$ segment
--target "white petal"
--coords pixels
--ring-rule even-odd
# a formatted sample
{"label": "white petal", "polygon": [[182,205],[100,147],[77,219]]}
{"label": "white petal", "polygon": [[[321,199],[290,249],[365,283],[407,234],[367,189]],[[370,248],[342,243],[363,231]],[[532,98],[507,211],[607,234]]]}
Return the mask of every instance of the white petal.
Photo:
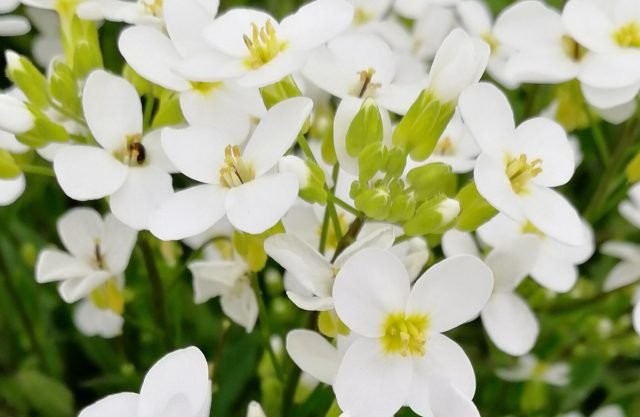
{"label": "white petal", "polygon": [[161,203],[173,193],[172,180],[169,174],[151,166],[130,169],[127,179],[119,190],[111,196],[109,203],[112,211],[121,221],[130,227],[137,230],[142,230],[147,229],[151,214],[159,207]]}
{"label": "white petal", "polygon": [[243,153],[244,158],[253,165],[256,175],[259,176],[267,172],[276,165],[278,161],[293,144],[310,114],[314,104],[311,99],[304,97],[298,97],[283,101],[271,108],[256,128]]}
{"label": "white petal", "polygon": [[392,226],[385,224],[366,233],[364,229],[359,234],[355,242],[346,248],[335,260],[334,264],[337,268],[341,268],[351,257],[360,251],[367,248],[377,248],[385,250],[389,249],[392,247],[395,240],[395,234]]}
{"label": "white petal", "polygon": [[99,144],[109,151],[119,150],[126,146],[127,138],[142,134],[142,109],[140,99],[134,87],[124,79],[113,75],[101,70],[96,70],[89,75],[84,88],[82,100],[85,117],[89,128]]}
{"label": "white petal", "polygon": [[523,211],[509,180],[506,174],[506,169],[503,161],[484,154],[481,154],[476,161],[474,172],[474,179],[479,193],[483,197],[494,207],[512,218],[519,220],[523,218]]}
{"label": "white petal", "polygon": [[494,278],[494,292],[506,292],[513,291],[528,274],[530,273],[539,257],[540,249],[540,238],[530,235],[524,235],[493,249],[485,259],[486,264],[491,268]]}
{"label": "white petal", "polygon": [[223,131],[208,127],[189,127],[181,129],[167,128],[162,130],[162,146],[167,156],[179,171],[191,178],[204,183],[213,184],[219,184],[220,178],[220,170],[224,163],[225,155],[225,148],[229,145],[234,145],[239,143],[238,139],[231,137]]}
{"label": "white petal", "polygon": [[585,83],[581,83],[581,88],[584,95],[589,104],[599,108],[605,109],[605,114],[609,115],[618,116],[614,113],[610,114],[616,110],[620,112],[619,118],[623,121],[631,116],[631,109],[635,110],[636,104],[634,98],[638,93],[639,85],[635,81],[633,84],[618,88],[601,88],[593,87]]}
{"label": "white petal", "polygon": [[459,104],[460,113],[466,125],[484,153],[488,154],[497,158],[503,158],[505,150],[514,136],[515,128],[512,110],[506,96],[497,89],[494,85],[486,83],[480,83],[466,89],[460,97]]}
{"label": "white petal", "polygon": [[202,36],[203,31],[208,24],[212,22],[217,12],[219,4],[218,0],[208,0],[204,1],[196,0],[165,0],[162,4],[164,21],[169,35],[177,50],[184,56],[189,56],[200,52],[209,48]]}
{"label": "white petal", "polygon": [[[74,310],[73,319],[75,325],[81,333],[89,337],[98,336],[105,338],[112,338],[121,335],[124,322],[123,317],[115,313],[109,309],[99,309],[91,300],[83,299]],[[133,411],[137,411],[137,405]],[[112,414],[105,414],[109,416]]]}
{"label": "white petal", "polygon": [[291,291],[285,291],[290,300],[298,307],[303,310],[310,311],[328,311],[334,309],[334,304],[332,296],[324,297],[308,296]]}
{"label": "white petal", "polygon": [[636,304],[633,310],[632,317],[633,326],[636,333],[640,334],[640,303]]}
{"label": "white petal", "polygon": [[623,261],[614,266],[606,277],[603,287],[603,291],[611,291],[632,284],[640,279],[640,269],[636,259],[636,262]]}
{"label": "white petal", "polygon": [[0,179],[0,207],[9,205],[16,201],[20,197],[24,191],[26,187],[26,183],[24,175],[19,175],[18,177],[11,179]]}
{"label": "white petal", "polygon": [[575,165],[572,150],[564,130],[559,124],[551,120],[543,118],[533,118],[522,123],[516,130],[516,139],[512,149],[516,158],[521,153],[526,155],[529,161],[540,159],[542,163],[542,172],[532,180],[536,184],[547,187],[554,187],[566,184],[573,176]]}
{"label": "white petal", "polygon": [[189,82],[172,70],[178,63],[181,58],[170,39],[160,31],[149,27],[135,26],[125,29],[121,34],[118,41],[119,49],[128,64],[139,74],[146,79],[165,88],[176,91],[184,91],[190,87]]}
{"label": "white petal", "polygon": [[612,35],[615,29],[612,22],[609,19],[596,5],[588,1],[571,1],[566,4],[562,16],[564,24],[571,36],[579,43],[590,50],[601,52],[610,49],[614,46]]}
{"label": "white petal", "polygon": [[416,281],[410,295],[406,310],[407,314],[428,314],[430,329],[436,332],[444,332],[475,318],[484,306],[489,298],[493,288],[492,272],[487,265],[477,258],[469,255],[461,255],[454,257],[448,258],[431,267]]}
{"label": "white petal", "polygon": [[190,407],[191,415],[196,416],[195,412],[208,407],[211,401],[211,385],[208,374],[208,365],[206,359],[200,350],[194,347],[178,350],[168,354],[161,359],[149,370],[144,379],[140,393],[138,417],[149,417],[161,415],[171,400],[177,397],[182,397]]}
{"label": "white petal", "polygon": [[0,16],[0,36],[21,36],[28,33],[31,28],[29,21],[25,18],[21,16],[15,16],[12,15],[8,16]]}
{"label": "white petal", "polygon": [[383,352],[381,343],[378,339],[358,338],[348,349],[339,367],[334,386],[334,390],[339,407],[346,413],[355,416],[380,417],[388,417],[394,415],[402,406],[408,397],[411,386],[412,363],[410,358],[403,357],[399,355],[387,355]]}
{"label": "white petal", "polygon": [[101,271],[94,271],[85,277],[74,279],[69,279],[61,282],[58,288],[61,298],[67,303],[73,303],[88,296],[92,291],[100,286],[113,277],[112,272],[100,270]]}
{"label": "white petal", "polygon": [[498,293],[493,295],[481,313],[483,324],[489,336],[499,349],[508,354],[515,356],[519,356],[528,353],[533,347],[539,333],[539,324],[533,312],[526,302],[520,297],[513,293]]}
{"label": "white petal", "polygon": [[230,291],[236,282],[246,273],[247,269],[246,265],[240,262],[221,260],[213,260],[211,261],[202,261],[190,263],[188,267],[192,273],[193,277],[194,297],[195,303],[200,304],[205,302],[212,298],[220,296]]}
{"label": "white petal", "polygon": [[474,403],[457,388],[440,375],[436,374],[429,378],[429,393],[431,408],[435,417],[481,417]]}
{"label": "white petal", "polygon": [[17,153],[19,154],[27,152],[30,148],[17,140],[14,134],[1,130],[0,131],[0,148],[8,151],[12,153]]}
{"label": "white petal", "polygon": [[[596,108],[597,113],[601,116],[603,120],[612,124],[620,124],[626,121],[634,115],[637,109],[637,104],[635,100],[634,100],[609,108]],[[587,87],[583,84],[582,87],[585,97],[589,103],[593,105],[593,103],[586,92]]]}
{"label": "white petal", "polygon": [[556,292],[563,293],[570,291],[574,286],[578,277],[578,270],[569,260],[546,256],[539,258],[531,273],[531,277],[542,286]]}
{"label": "white petal", "polygon": [[258,305],[255,294],[251,286],[247,282],[243,284],[236,284],[232,291],[226,293],[221,296],[221,306],[223,313],[236,323],[244,327],[247,333],[252,332],[258,317]]}
{"label": "white petal", "polygon": [[248,55],[248,51],[243,39],[243,35],[252,36],[251,32],[252,24],[255,24],[259,29],[265,26],[266,22],[270,21],[277,33],[278,29],[278,24],[269,14],[255,10],[246,8],[235,8],[218,17],[214,22],[205,29],[204,35],[207,41],[216,49],[226,54],[237,57],[244,57]]}
{"label": "white petal", "polygon": [[20,0],[1,0],[0,3],[0,13],[7,13],[11,12],[17,8],[20,4]]}
{"label": "white petal", "polygon": [[318,333],[307,330],[293,330],[287,334],[286,341],[286,349],[291,358],[300,369],[322,382],[329,385],[333,384],[340,362],[340,358],[337,349]]}
{"label": "white petal", "polygon": [[280,27],[284,38],[290,40],[292,48],[303,50],[310,50],[321,45],[335,37],[348,28],[352,21],[354,13],[354,8],[350,3],[344,0],[316,0],[302,7],[294,14],[284,19],[281,23]]}
{"label": "white petal", "polygon": [[65,213],[58,221],[57,226],[57,230],[62,242],[67,250],[76,257],[87,260],[95,258],[95,248],[96,242],[99,242],[104,232],[104,226],[102,217],[94,210],[90,208],[81,207],[72,209]]}
{"label": "white petal", "polygon": [[177,173],[179,172],[167,156],[162,146],[161,135],[163,129],[156,129],[145,134],[142,140],[142,144],[145,148],[146,162],[151,166],[161,171],[169,173]]}
{"label": "white petal", "polygon": [[288,49],[281,52],[269,62],[256,69],[250,69],[244,68],[245,74],[237,80],[238,84],[244,87],[250,87],[257,88],[264,87],[277,82],[301,69],[307,58],[307,53],[297,53],[292,50]]}
{"label": "white petal", "polygon": [[494,33],[500,42],[518,49],[531,49],[543,47],[550,45],[558,41],[565,32],[563,26],[560,13],[540,1],[523,1],[514,4],[504,10],[496,20],[494,28]]}
{"label": "white petal", "polygon": [[375,248],[368,248],[354,255],[340,270],[335,280],[333,294],[336,311],[341,320],[351,329],[359,334],[369,337],[379,337],[383,330],[382,326],[388,314],[393,313],[400,313],[404,310],[409,294],[409,278],[405,266],[390,252]]}
{"label": "white petal", "polygon": [[633,262],[640,259],[640,245],[632,243],[620,241],[608,241],[603,244],[600,248],[600,252],[608,256],[614,257],[631,262]]}
{"label": "white petal", "polygon": [[149,231],[161,240],[178,240],[197,235],[208,229],[224,216],[225,211],[224,206],[227,190],[214,185],[202,185],[183,190],[166,199],[157,211],[150,217]]}
{"label": "white petal", "polygon": [[585,232],[579,216],[571,204],[560,194],[556,191],[535,185],[531,185],[529,192],[519,196],[522,202],[522,208],[527,218],[542,232],[568,245],[581,245],[586,240]]}
{"label": "white petal", "polygon": [[264,243],[264,249],[268,255],[281,265],[287,271],[306,289],[316,295],[330,296],[333,282],[333,273],[331,264],[319,253],[308,244],[293,234],[279,234],[267,238]]}
{"label": "white petal", "polygon": [[[636,51],[628,51],[626,52],[617,52],[587,55],[584,59],[580,73],[578,77],[581,82],[594,88],[609,89],[619,89],[635,87],[637,92],[638,76],[638,71],[640,71],[640,54]],[[625,101],[622,101],[614,104],[620,104]]]}
{"label": "white petal", "polygon": [[120,221],[112,214],[109,213],[105,218],[104,234],[100,243],[100,247],[106,264],[111,272],[118,274],[123,273],[127,267],[133,250],[135,246],[137,238],[137,232]]}
{"label": "white petal", "polygon": [[499,213],[491,220],[480,227],[477,232],[479,239],[490,246],[494,247],[503,245],[518,237],[522,234],[522,229],[520,224],[502,213]]}
{"label": "white petal", "polygon": [[448,258],[458,255],[471,255],[480,258],[480,255],[478,247],[471,233],[463,232],[456,229],[451,229],[442,236],[442,241],[441,245],[445,256]]}
{"label": "white petal", "polygon": [[0,129],[16,134],[20,134],[28,131],[34,127],[34,117],[22,102],[13,96],[6,94],[0,94]]}
{"label": "white petal", "polygon": [[70,197],[79,201],[84,201],[98,199],[111,195],[121,187],[126,179],[129,168],[116,159],[108,152],[100,148],[81,145],[70,145],[59,150],[55,156],[53,166],[58,182],[65,193]]}
{"label": "white petal", "polygon": [[80,412],[79,417],[108,417],[116,415],[120,417],[137,417],[139,395],[135,393],[125,392],[108,396],[86,407]]}
{"label": "white petal", "polygon": [[93,270],[87,263],[64,252],[58,250],[46,249],[39,254],[36,264],[36,282],[43,283],[69,279],[80,278],[91,273]]}
{"label": "white petal", "polygon": [[611,404],[613,405],[608,405],[600,408],[593,413],[590,417],[625,417],[625,414],[623,410],[620,406],[616,404]]}
{"label": "white petal", "polygon": [[298,181],[296,175],[289,173],[281,173],[277,174],[269,174],[259,177],[240,186],[229,190],[225,203],[225,210],[230,223],[239,230],[252,234],[257,234],[261,233],[277,224],[297,199],[298,191]]}

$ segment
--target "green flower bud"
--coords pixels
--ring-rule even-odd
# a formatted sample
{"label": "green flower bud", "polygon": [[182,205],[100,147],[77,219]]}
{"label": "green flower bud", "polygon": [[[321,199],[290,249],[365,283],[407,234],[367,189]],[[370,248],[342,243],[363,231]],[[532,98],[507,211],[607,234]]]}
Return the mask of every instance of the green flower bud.
{"label": "green flower bud", "polygon": [[6,73],[8,78],[20,89],[27,98],[29,102],[41,109],[46,109],[49,105],[49,93],[48,84],[44,76],[28,58],[19,55],[11,50],[6,50],[5,55],[7,65],[7,69]]}
{"label": "green flower bud", "polygon": [[408,220],[414,216],[416,209],[417,204],[415,198],[411,195],[406,193],[393,197],[392,200],[389,215],[387,220],[393,222],[403,222]]}
{"label": "green flower bud", "polygon": [[375,220],[386,220],[390,212],[391,198],[389,191],[382,187],[378,187],[371,189],[366,189],[358,194],[354,199],[355,205],[357,209],[365,213],[369,217]]}
{"label": "green flower bud", "polygon": [[6,150],[0,149],[0,179],[10,179],[15,178],[20,175],[21,171],[20,168],[10,153]]}
{"label": "green flower bud", "polygon": [[252,235],[237,231],[233,234],[233,243],[234,247],[240,256],[242,256],[247,262],[251,271],[257,272],[262,270],[265,266],[267,261],[267,255],[264,249],[264,240],[271,235],[279,233],[284,233],[284,227],[280,221],[277,225],[259,235]]}
{"label": "green flower bud", "polygon": [[386,154],[386,160],[384,170],[387,174],[389,176],[393,178],[399,178],[404,172],[406,165],[407,160],[407,156],[402,148],[397,148],[393,148],[387,149]]}
{"label": "green flower bud", "polygon": [[34,116],[34,127],[30,130],[24,133],[16,135],[16,138],[21,142],[30,147],[36,148],[44,146],[51,142],[67,142],[70,136],[64,127],[50,120],[47,116],[32,105],[28,104],[27,107]]}
{"label": "green flower bud", "polygon": [[638,152],[632,160],[627,166],[625,170],[626,177],[629,182],[634,183],[640,181],[640,152]]}
{"label": "green flower bud", "polygon": [[453,116],[455,109],[455,103],[442,103],[435,98],[432,92],[425,90],[412,105],[407,113],[401,120],[393,134],[393,144],[407,149],[413,160],[422,161],[429,157],[433,151],[440,137]]}
{"label": "green flower bud", "polygon": [[421,201],[427,200],[438,194],[444,194],[450,197],[455,191],[457,180],[456,175],[452,173],[451,167],[442,163],[433,163],[415,168],[408,172],[407,177],[407,182],[411,187],[415,194],[417,199]]}
{"label": "green flower bud", "polygon": [[167,126],[178,125],[184,123],[184,117],[181,110],[179,100],[179,95],[172,92],[165,91],[165,93],[159,97],[159,106],[151,124],[152,129]]}
{"label": "green flower bud", "polygon": [[68,62],[72,63],[74,73],[78,79],[84,79],[92,70],[103,67],[102,55],[97,28],[94,22],[86,21],[74,16],[71,21],[71,37],[70,44],[73,47],[72,54]]}
{"label": "green flower bud", "polygon": [[473,231],[488,221],[499,212],[489,204],[479,193],[474,182],[470,182],[458,192],[456,198],[459,202],[461,207],[461,212],[456,225],[459,230],[466,231]]}
{"label": "green flower bud", "polygon": [[377,172],[381,170],[384,165],[385,159],[385,149],[381,142],[377,142],[375,143],[371,143],[362,150],[359,155],[359,180],[363,183],[367,183]]}
{"label": "green flower bud", "polygon": [[290,98],[302,96],[302,94],[300,90],[292,76],[288,76],[273,84],[260,88],[260,92],[264,102],[265,106],[269,109],[280,102]]}
{"label": "green flower bud", "polygon": [[297,176],[299,183],[299,194],[301,198],[310,203],[314,203],[325,204],[327,200],[327,193],[325,189],[325,173],[317,164],[309,160],[303,160],[293,155],[289,155],[282,158],[279,164],[279,172],[291,172]]}
{"label": "green flower bud", "polygon": [[405,223],[404,228],[406,234],[410,236],[420,236],[428,234],[433,234],[442,233],[450,228],[460,212],[460,206],[457,200],[450,199],[443,195],[439,195],[434,197],[420,205],[411,219]]}
{"label": "green flower bud", "polygon": [[548,401],[548,387],[544,382],[538,381],[527,381],[520,398],[520,405],[523,412],[527,415],[539,411],[545,407]]}
{"label": "green flower bud", "polygon": [[82,109],[77,82],[72,70],[64,63],[56,60],[53,64],[53,70],[49,77],[49,89],[52,99],[56,101],[58,105],[70,113],[78,116],[82,115]]}
{"label": "green flower bud", "polygon": [[383,142],[383,127],[382,118],[379,110],[375,103],[372,99],[367,99],[362,105],[360,109],[352,121],[346,135],[346,149],[348,154],[352,157],[358,157],[363,149],[370,144]]}

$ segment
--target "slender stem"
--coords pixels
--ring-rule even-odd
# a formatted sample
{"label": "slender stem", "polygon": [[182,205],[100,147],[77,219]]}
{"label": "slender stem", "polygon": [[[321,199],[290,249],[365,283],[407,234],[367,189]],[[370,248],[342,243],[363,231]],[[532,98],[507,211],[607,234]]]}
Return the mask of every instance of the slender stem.
{"label": "slender stem", "polygon": [[403,242],[411,239],[412,237],[405,234],[404,234],[397,237],[394,242],[394,245],[396,245]]}
{"label": "slender stem", "polygon": [[55,174],[52,168],[47,166],[32,165],[28,164],[23,164],[25,165],[20,165],[21,170],[25,173],[29,174],[40,175],[50,177],[55,177]]}
{"label": "slender stem", "polygon": [[152,95],[148,94],[145,98],[144,113],[143,120],[145,129],[148,129],[151,125],[151,124],[153,113],[155,103],[155,99]]}
{"label": "slender stem", "polygon": [[595,119],[591,109],[585,100],[584,106],[584,110],[587,116],[595,143],[599,154],[600,158],[605,166],[608,166],[610,158],[609,150],[600,125]]}
{"label": "slender stem", "polygon": [[10,299],[12,300],[15,305],[18,317],[23,326],[29,340],[31,348],[43,366],[48,367],[48,364],[42,347],[36,334],[34,325],[29,315],[18,290],[15,286],[8,266],[5,260],[4,254],[0,250],[0,272],[3,276],[3,281]]}
{"label": "slender stem", "polygon": [[365,223],[365,219],[362,217],[357,217],[351,224],[349,228],[342,238],[338,242],[334,255],[330,263],[334,263],[338,256],[350,245],[354,242],[357,236]]}
{"label": "slender stem", "polygon": [[297,142],[303,151],[306,157],[310,160],[315,163],[317,163],[317,162],[306,139],[304,135],[300,134],[297,138]]}
{"label": "slender stem", "polygon": [[263,298],[263,294],[258,281],[258,275],[254,272],[252,272],[250,278],[251,284],[257,300],[259,313],[260,325],[260,332],[263,340],[264,348],[266,349],[271,361],[275,372],[278,378],[282,382],[283,380],[283,375],[281,366],[271,344],[270,337],[272,333],[265,303]]}
{"label": "slender stem", "polygon": [[321,230],[319,246],[319,253],[324,254],[326,247],[330,218],[329,208],[328,203],[325,208]]}
{"label": "slender stem", "polygon": [[562,305],[558,305],[549,309],[548,311],[555,314],[569,313],[580,309],[593,306],[596,303],[600,302],[609,298],[612,296],[628,290],[637,286],[637,282],[632,283],[607,292],[602,292],[592,297],[585,299],[578,300],[572,303],[567,303]]}
{"label": "slender stem", "polygon": [[336,241],[338,241],[343,237],[342,233],[340,221],[334,204],[329,200],[327,207],[336,238]]}
{"label": "slender stem", "polygon": [[163,284],[155,261],[155,257],[149,241],[149,236],[142,235],[140,241],[140,249],[141,249],[150,284],[153,307],[154,316],[156,323],[163,333],[163,341],[167,349],[172,349],[172,344],[169,335],[169,328],[165,300]]}
{"label": "slender stem", "polygon": [[633,118],[626,126],[622,137],[618,143],[608,166],[601,178],[600,182],[589,203],[584,213],[585,218],[592,224],[598,211],[609,195],[610,183],[620,171],[624,162],[624,158],[630,145],[633,141],[635,136],[635,130],[636,122]]}
{"label": "slender stem", "polygon": [[356,216],[357,216],[361,215],[360,211],[355,208],[336,196],[335,195],[331,190],[328,190],[327,193],[329,201],[340,207],[346,211]]}
{"label": "slender stem", "polygon": [[217,344],[214,356],[213,368],[211,378],[212,384],[212,389],[215,390],[216,388],[216,383],[219,372],[218,372],[222,358],[226,336],[227,332],[230,327],[230,322],[225,318],[222,323],[222,327],[220,335],[217,340]]}

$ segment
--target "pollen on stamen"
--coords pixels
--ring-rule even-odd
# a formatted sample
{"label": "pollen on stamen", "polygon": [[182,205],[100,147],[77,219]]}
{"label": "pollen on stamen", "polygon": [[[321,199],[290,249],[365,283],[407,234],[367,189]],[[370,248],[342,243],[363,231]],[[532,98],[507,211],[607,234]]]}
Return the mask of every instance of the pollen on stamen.
{"label": "pollen on stamen", "polygon": [[257,69],[268,63],[276,57],[281,52],[287,48],[287,42],[279,40],[274,27],[270,20],[269,19],[261,29],[254,23],[251,24],[251,36],[246,34],[242,36],[249,53],[249,57],[245,60],[245,65],[251,69]]}
{"label": "pollen on stamen", "polygon": [[405,313],[395,313],[388,316],[383,325],[383,335],[381,339],[384,351],[389,354],[399,354],[404,357],[411,355],[414,356],[423,356],[426,352],[426,337],[429,321],[427,316],[416,314],[407,316]]}
{"label": "pollen on stamen", "polygon": [[528,192],[531,180],[542,172],[542,159],[536,159],[530,162],[525,154],[522,154],[517,157],[507,159],[506,172],[514,192],[518,194],[522,194]]}
{"label": "pollen on stamen", "polygon": [[252,181],[255,177],[255,169],[243,159],[239,147],[236,145],[228,145],[225,149],[225,157],[224,164],[220,170],[220,184],[228,188],[232,188],[240,186],[247,182]]}

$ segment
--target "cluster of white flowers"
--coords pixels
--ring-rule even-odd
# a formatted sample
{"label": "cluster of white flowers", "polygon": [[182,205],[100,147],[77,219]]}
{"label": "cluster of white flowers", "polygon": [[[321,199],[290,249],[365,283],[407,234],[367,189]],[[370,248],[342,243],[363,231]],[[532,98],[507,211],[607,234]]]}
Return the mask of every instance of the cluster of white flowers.
{"label": "cluster of white flowers", "polygon": [[[43,75],[28,58],[6,50],[7,76],[16,85],[0,96],[0,205],[12,205],[28,188],[24,175],[52,174],[63,194],[76,201],[106,200],[110,211],[103,217],[91,208],[73,208],[57,221],[62,250],[45,247],[38,256],[35,277],[38,283],[58,282],[61,299],[77,304],[74,323],[84,335],[113,338],[125,327],[125,271],[137,240],[181,241],[204,257],[184,265],[192,274],[195,304],[219,297],[223,314],[251,333],[261,317],[260,281],[269,257],[284,269],[284,288],[293,305],[319,318],[318,328],[292,329],[286,336],[286,352],[303,371],[333,388],[339,410],[351,417],[390,417],[406,406],[423,417],[479,417],[473,399],[477,387],[473,366],[462,347],[444,333],[479,318],[495,348],[520,360],[516,368],[497,370],[498,377],[513,381],[534,379],[558,386],[569,384],[569,364],[542,365],[532,353],[542,329],[534,308],[518,289],[523,282],[551,293],[568,293],[576,287],[580,267],[597,251],[592,218],[580,213],[560,189],[572,180],[580,157],[567,134],[600,118],[617,125],[635,117],[640,83],[640,2],[633,0],[568,0],[561,11],[536,0],[517,1],[494,18],[481,0],[313,0],[280,21],[257,9],[237,8],[219,12],[218,0],[22,0],[25,6],[56,11],[53,32],[62,31],[62,45],[43,38],[38,56],[48,71]],[[149,371],[139,394],[125,393],[108,397],[82,410],[80,417],[133,416],[208,416],[212,397],[206,358],[197,348],[189,348],[168,354]],[[602,253],[622,260],[609,273],[602,291],[625,289],[640,280],[640,245],[611,240],[600,247]],[[557,93],[542,116],[528,112],[518,125],[506,91],[525,84],[551,84]],[[126,23],[116,44],[127,65],[121,74],[105,71],[95,22],[104,20]],[[634,186],[619,213],[640,229],[640,185]],[[0,36],[20,35],[30,29],[25,17],[0,16]],[[632,312],[634,329],[640,334],[640,301]],[[11,12],[20,2],[0,0],[0,12]],[[593,415],[622,416],[620,408],[608,408]],[[249,407],[248,416],[265,415],[256,402]],[[39,36],[52,32],[49,23]]]}

